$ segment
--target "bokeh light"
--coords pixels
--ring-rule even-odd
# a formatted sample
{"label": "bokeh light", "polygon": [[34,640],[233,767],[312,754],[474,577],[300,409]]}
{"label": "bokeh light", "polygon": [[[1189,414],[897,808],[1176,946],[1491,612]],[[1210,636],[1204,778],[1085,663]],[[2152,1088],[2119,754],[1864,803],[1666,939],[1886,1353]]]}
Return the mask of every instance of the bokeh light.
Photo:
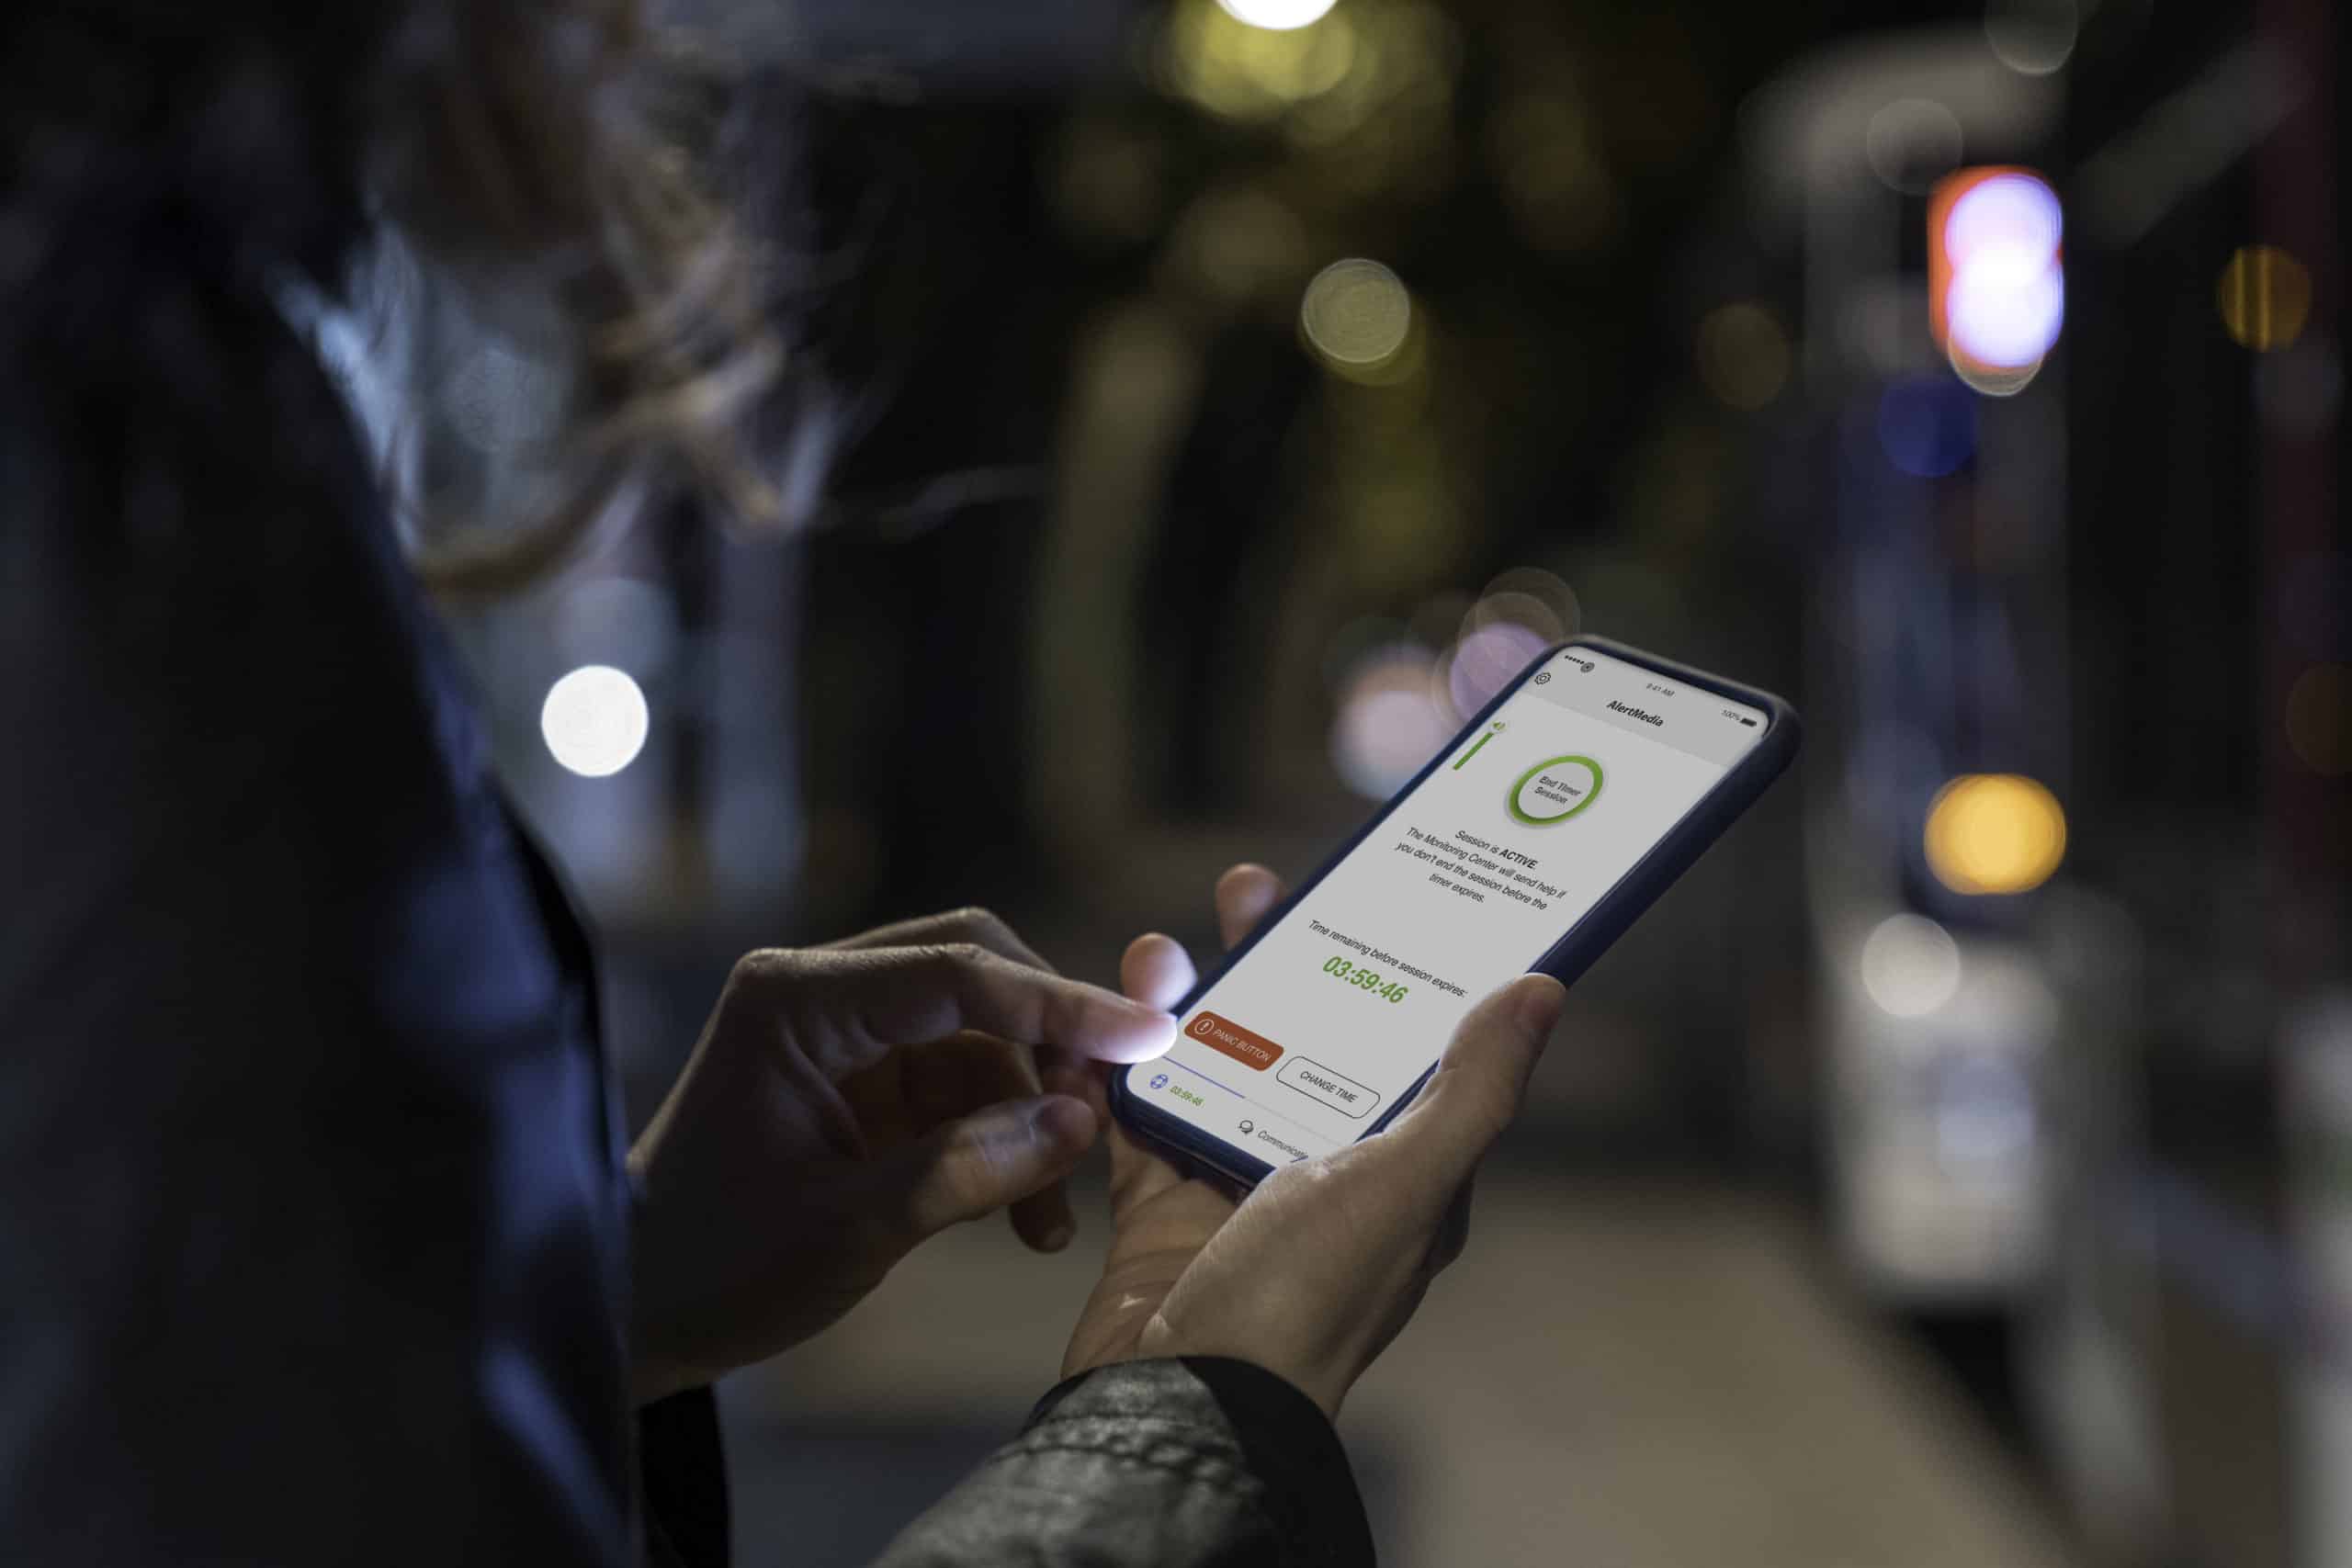
{"label": "bokeh light", "polygon": [[1955,192],[1941,224],[1945,247],[1954,268],[1969,267],[1986,261],[2043,265],[2054,257],[2063,241],[2063,212],[2053,191],[2041,177],[2019,171],[1991,171],[1975,177],[1962,176],[1963,187]]}
{"label": "bokeh light", "polygon": [[1940,924],[1915,913],[1897,913],[1881,921],[1865,939],[1860,956],[1860,975],[1865,991],[1881,1009],[1898,1018],[1918,1018],[1936,1011],[1957,993],[1962,966],[1957,942]]}
{"label": "bokeh light", "polygon": [[1929,807],[1925,831],[1925,849],[1929,869],[1949,889],[1967,895],[2017,894],[2040,886],[2056,871],[2064,857],[2066,840],[2065,814],[2053,795],[2039,782],[2017,774],[1972,774],[1954,779],[1939,791]]}
{"label": "bokeh light", "polygon": [[2047,75],[2061,70],[2074,52],[2082,21],[2075,0],[1988,0],[1984,26],[1988,46],[2002,62],[2023,75]]}
{"label": "bokeh light", "polygon": [[1576,630],[1581,615],[1575,593],[1558,575],[1537,567],[1515,567],[1499,573],[1466,608],[1459,596],[1430,602],[1421,618],[1432,623],[1448,602],[1458,608],[1458,623],[1442,640],[1448,650],[1437,660],[1430,682],[1433,698],[1442,712],[1457,723],[1477,711],[1541,653]]}
{"label": "bokeh light", "polygon": [[2238,248],[2222,271],[2217,284],[2217,305],[2225,328],[2234,343],[2257,352],[2268,352],[2295,343],[2306,323],[2312,294],[2309,271],[2290,253],[2273,245],[2258,244]]}
{"label": "bokeh light", "polygon": [[1956,371],[1972,389],[1993,395],[2013,394],[2030,381],[2059,335],[2064,321],[2063,212],[2054,191],[2040,176],[2021,169],[1983,168],[1960,172],[1939,183],[1928,211],[1930,328]]}
{"label": "bokeh light", "polygon": [[605,777],[626,768],[641,750],[650,728],[648,705],[638,682],[623,671],[605,665],[589,665],[571,671],[553,683],[544,702],[540,717],[542,736],[555,760],[571,773],[589,777]]}
{"label": "bokeh light", "polygon": [[1203,80],[1196,96],[1221,115],[1281,118],[1285,141],[1303,153],[1326,152],[1310,182],[1319,198],[1345,201],[1436,190],[1452,173],[1452,97],[1463,51],[1458,28],[1445,11],[1425,0],[1389,0],[1342,8],[1305,28],[1276,32],[1241,23],[1206,0],[1171,0],[1170,21],[1196,8],[1213,24],[1201,29],[1212,51],[1200,64],[1262,100],[1254,109],[1223,103],[1217,84]]}
{"label": "bokeh light", "polygon": [[1958,273],[1951,298],[1951,340],[1974,360],[1999,367],[2020,367],[2038,362],[2054,341],[2064,315],[2063,276],[2056,265],[2029,260],[2020,253],[2004,248]]}
{"label": "bokeh light", "polygon": [[1571,586],[1555,572],[1533,565],[1508,568],[1487,582],[1464,618],[1464,626],[1473,629],[1497,619],[1514,619],[1545,635],[1548,641],[1555,641],[1577,633],[1581,624],[1580,603]]}
{"label": "bokeh light", "polygon": [[1305,28],[1317,21],[1332,9],[1336,0],[1216,0],[1226,13],[1251,27],[1272,30],[1291,30]]}
{"label": "bokeh light", "polygon": [[2352,671],[2341,664],[2326,663],[2305,669],[2290,689],[2284,720],[2290,746],[2300,761],[2324,777],[2337,778],[2352,773]]}
{"label": "bokeh light", "polygon": [[1876,426],[1881,446],[1890,462],[1898,469],[1917,478],[1940,478],[1955,472],[1973,457],[1977,440],[1975,403],[1960,384],[1941,377],[1922,377],[1895,381],[1882,395]]}
{"label": "bokeh light", "polygon": [[1340,16],[1280,29],[1256,25],[1207,0],[1180,0],[1169,12],[1154,59],[1165,85],[1215,114],[1236,120],[1259,121],[1273,118],[1333,91],[1365,62],[1355,32]]}
{"label": "bokeh light", "polygon": [[1959,121],[1947,106],[1928,98],[1906,97],[1889,102],[1872,116],[1865,130],[1865,153],[1873,173],[1888,186],[1905,195],[1927,195],[1937,180],[1959,164],[1963,152],[1963,134]]}
{"label": "bokeh light", "polygon": [[1342,690],[1332,731],[1331,754],[1334,768],[1350,789],[1367,799],[1385,800],[1446,743],[1454,730],[1453,721],[1434,703],[1430,688],[1433,663],[1427,650],[1410,644],[1375,650],[1362,661]]}
{"label": "bokeh light", "polygon": [[1986,397],[2004,398],[2015,395],[2030,383],[2040,372],[2041,362],[2038,360],[2020,367],[1996,367],[1985,365],[1962,355],[1953,355],[1951,363],[1955,376],[1971,389]]}
{"label": "bokeh light", "polygon": [[1267,300],[1278,314],[1286,310],[1291,293],[1309,265],[1310,252],[1306,229],[1290,207],[1271,191],[1255,184],[1214,186],[1189,205],[1176,223],[1165,252],[1170,264],[1187,282],[1210,298],[1230,307]]}
{"label": "bokeh light", "polygon": [[1325,266],[1306,286],[1300,308],[1299,325],[1308,345],[1325,365],[1341,375],[1359,376],[1388,367],[1406,345],[1413,314],[1409,294],[1395,272],[1376,261],[1351,257]]}
{"label": "bokeh light", "polygon": [[2021,175],[2002,175],[1983,181],[1955,200],[1945,224],[1945,245],[1954,269],[1948,308],[1951,340],[1973,358],[1996,367],[2019,367],[2041,358],[2055,340],[2064,313],[2063,274],[2058,263],[2062,220],[2055,194],[2039,179]]}
{"label": "bokeh light", "polygon": [[1464,718],[1479,710],[1555,639],[1526,625],[1507,619],[1497,619],[1466,632],[1444,664],[1444,691],[1453,714]]}
{"label": "bokeh light", "polygon": [[1565,636],[1566,626],[1554,601],[1539,594],[1512,587],[1490,585],[1464,615],[1460,634],[1464,639],[1479,631],[1501,625],[1527,631],[1547,645]]}
{"label": "bokeh light", "polygon": [[1720,306],[1702,320],[1697,335],[1697,366],[1702,382],[1723,403],[1738,410],[1754,411],[1768,405],[1784,389],[1792,361],[1788,336],[1775,315],[1757,303],[1741,301]]}

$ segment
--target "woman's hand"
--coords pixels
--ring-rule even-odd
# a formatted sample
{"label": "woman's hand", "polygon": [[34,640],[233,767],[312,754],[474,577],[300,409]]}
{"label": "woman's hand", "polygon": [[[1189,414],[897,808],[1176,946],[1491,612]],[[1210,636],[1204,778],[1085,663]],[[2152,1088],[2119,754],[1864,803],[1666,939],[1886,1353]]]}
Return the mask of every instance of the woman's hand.
{"label": "woman's hand", "polygon": [[950,1224],[1010,1207],[1015,1231],[1036,1250],[1058,1250],[1075,1231],[1061,1179],[1095,1139],[1097,1116],[1082,1098],[1041,1092],[1041,1064],[1060,1086],[1085,1090],[1077,1060],[1127,1063],[1159,1055],[1172,1040],[1173,1020],[1159,1010],[1057,976],[992,915],[969,909],[883,929],[826,948],[752,952],[738,963],[684,1071],[628,1159],[638,1189],[632,1313],[636,1396],[647,1401],[774,1354],[818,1332],[853,1306],[918,1242]]}
{"label": "woman's hand", "polygon": [[[1096,1109],[1110,1130],[1114,1234],[1102,1280],[1081,1314],[1064,1362],[1064,1375],[1136,1356],[1218,1355],[1247,1359],[1285,1377],[1333,1416],[1354,1381],[1408,1320],[1430,1280],[1464,1245],[1472,1179],[1480,1157],[1515,1115],[1566,994],[1554,979],[1528,975],[1487,996],[1463,1020],[1433,1076],[1410,1107],[1379,1136],[1276,1171],[1242,1201],[1182,1173],[1109,1121],[1098,1077]],[[1191,987],[1193,968],[1177,943],[1156,934],[1136,940],[1123,959],[1122,982],[1130,996],[1157,1006],[1171,1005]],[[1227,872],[1216,887],[1219,927],[1227,945],[1238,941],[1281,897],[1281,886],[1270,872],[1246,864]]]}

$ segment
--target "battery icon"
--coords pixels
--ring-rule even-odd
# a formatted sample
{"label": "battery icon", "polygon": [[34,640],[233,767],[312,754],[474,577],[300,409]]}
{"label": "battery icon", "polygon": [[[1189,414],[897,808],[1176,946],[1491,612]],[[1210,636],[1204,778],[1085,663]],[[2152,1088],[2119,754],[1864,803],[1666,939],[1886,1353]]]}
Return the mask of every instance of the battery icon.
{"label": "battery icon", "polygon": [[1758,722],[1755,718],[1745,716],[1736,716],[1744,726],[1751,728],[1757,727]]}

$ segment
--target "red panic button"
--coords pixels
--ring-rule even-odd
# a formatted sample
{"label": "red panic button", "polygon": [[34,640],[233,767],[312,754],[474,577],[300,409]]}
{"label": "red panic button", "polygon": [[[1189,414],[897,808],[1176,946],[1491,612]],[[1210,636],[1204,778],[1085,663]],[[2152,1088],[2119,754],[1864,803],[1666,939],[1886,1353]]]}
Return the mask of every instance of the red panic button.
{"label": "red panic button", "polygon": [[1283,1055],[1283,1047],[1213,1012],[1204,1011],[1195,1016],[1185,1027],[1187,1038],[1208,1046],[1257,1071],[1263,1072]]}

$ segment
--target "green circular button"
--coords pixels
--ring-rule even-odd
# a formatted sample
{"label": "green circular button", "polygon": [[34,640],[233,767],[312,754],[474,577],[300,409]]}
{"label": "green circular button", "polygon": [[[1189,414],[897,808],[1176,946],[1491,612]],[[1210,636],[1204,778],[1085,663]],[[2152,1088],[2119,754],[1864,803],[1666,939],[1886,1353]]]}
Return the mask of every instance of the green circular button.
{"label": "green circular button", "polygon": [[[1552,825],[1571,818],[1592,804],[1601,792],[1604,773],[1596,760],[1581,755],[1563,755],[1535,764],[1516,779],[1506,798],[1511,816],[1521,823],[1537,827]],[[1581,787],[1567,779],[1545,777],[1552,770],[1574,766],[1589,773],[1589,784]],[[1521,803],[1531,784],[1536,784],[1533,812]],[[1548,810],[1557,805],[1561,809]]]}

